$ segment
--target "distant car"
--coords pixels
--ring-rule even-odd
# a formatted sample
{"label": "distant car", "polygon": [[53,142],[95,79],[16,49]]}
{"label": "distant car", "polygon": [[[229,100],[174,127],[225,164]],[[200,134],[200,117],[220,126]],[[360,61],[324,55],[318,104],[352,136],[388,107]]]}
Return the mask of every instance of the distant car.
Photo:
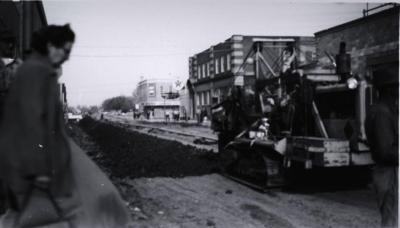
{"label": "distant car", "polygon": [[80,114],[68,113],[68,120],[71,121],[79,122],[82,118],[82,115]]}

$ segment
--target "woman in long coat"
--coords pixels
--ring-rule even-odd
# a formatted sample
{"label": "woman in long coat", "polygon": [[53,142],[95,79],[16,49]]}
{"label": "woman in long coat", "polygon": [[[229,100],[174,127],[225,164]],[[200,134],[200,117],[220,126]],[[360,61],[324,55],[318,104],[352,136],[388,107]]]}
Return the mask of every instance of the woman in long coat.
{"label": "woman in long coat", "polygon": [[[47,225],[54,223],[53,227],[124,227],[129,220],[128,215],[120,197],[114,187],[102,173],[93,166],[91,170],[82,166],[89,164],[87,157],[83,157],[82,151],[70,142],[65,130],[63,115],[63,109],[59,99],[58,70],[69,57],[75,37],[69,25],[61,26],[52,25],[35,32],[32,38],[32,46],[33,52],[30,56],[18,69],[6,102],[4,115],[0,123],[0,177],[6,184],[9,189],[11,200],[11,209],[0,225],[12,227],[30,227],[38,224]],[[83,184],[77,171],[91,173],[93,177],[100,176],[102,181],[108,181],[108,190],[104,190],[96,195],[85,192]],[[60,216],[60,221],[52,222],[54,215],[45,210],[41,212],[42,204],[50,200]],[[117,215],[96,209],[97,204],[101,206],[104,199],[112,204],[115,208],[119,208]],[[37,189],[44,190],[46,194],[39,196],[32,192]],[[33,202],[37,202],[33,209],[29,208]],[[95,187],[96,183],[92,183],[92,191]],[[102,221],[102,224],[95,224],[96,221]],[[101,217],[95,218],[95,216],[106,216],[106,219]],[[92,182],[99,178],[91,178]],[[83,177],[88,175],[82,172]],[[42,200],[36,201],[40,196]]]}

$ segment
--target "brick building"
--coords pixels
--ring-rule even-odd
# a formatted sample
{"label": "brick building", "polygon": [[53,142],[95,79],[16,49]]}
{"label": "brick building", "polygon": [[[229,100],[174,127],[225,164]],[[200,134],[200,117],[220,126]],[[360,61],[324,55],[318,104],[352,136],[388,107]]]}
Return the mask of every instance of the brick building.
{"label": "brick building", "polygon": [[245,68],[241,67],[246,56],[255,41],[263,41],[268,53],[263,55],[267,62],[273,63],[272,67],[275,72],[279,72],[281,63],[280,55],[288,40],[292,39],[296,44],[298,66],[317,59],[323,65],[332,65],[329,55],[333,57],[338,53],[340,42],[346,42],[346,52],[351,55],[352,72],[361,77],[370,78],[374,69],[381,66],[398,67],[399,45],[399,6],[395,6],[355,20],[315,33],[315,37],[300,37],[252,36],[234,35],[225,41],[214,46],[189,58],[189,78],[188,83],[191,103],[190,107],[192,114],[204,109],[209,110],[212,101],[219,101],[228,94],[229,89],[238,81],[245,86],[252,84],[254,77],[254,64],[248,61]]}
{"label": "brick building", "polygon": [[[351,57],[351,69],[353,74],[368,80],[372,79],[373,72],[377,67],[394,68],[399,69],[399,6],[395,5],[393,7],[331,28],[315,33],[315,37],[317,42],[317,57],[320,62],[325,63],[330,61],[325,53],[337,54],[341,42],[346,42],[346,51]],[[366,138],[364,129],[362,124],[365,120],[366,116],[366,112],[356,112],[355,115],[360,123],[361,138]],[[367,109],[370,104],[365,104]],[[365,105],[360,102],[359,105]]]}
{"label": "brick building", "polygon": [[330,53],[334,55],[338,53],[340,42],[346,42],[346,52],[351,55],[351,63],[353,73],[366,78],[371,77],[372,72],[375,68],[384,65],[391,65],[391,67],[399,67],[398,63],[399,51],[399,7],[397,6],[384,10],[349,22],[321,31],[315,33],[315,37],[317,42],[317,57],[320,62],[329,62],[328,56],[324,53]]}
{"label": "brick building", "polygon": [[[250,57],[248,62],[244,66],[244,60],[248,54],[252,49],[254,43],[258,41],[262,41],[264,50],[263,56],[266,61],[269,62],[274,72],[279,73],[282,62],[282,52],[288,43],[294,43],[297,50],[299,50],[298,61],[299,64],[310,62],[315,56],[315,45],[313,37],[283,36],[252,36],[234,35],[223,42],[212,46],[208,49],[189,58],[189,78],[188,85],[191,99],[190,112],[194,114],[198,113],[202,110],[207,112],[208,116],[210,115],[210,107],[213,102],[218,102],[228,95],[229,91],[234,84],[240,84],[245,86],[253,84],[255,78],[254,67],[254,62]],[[271,73],[267,71],[266,74]]]}

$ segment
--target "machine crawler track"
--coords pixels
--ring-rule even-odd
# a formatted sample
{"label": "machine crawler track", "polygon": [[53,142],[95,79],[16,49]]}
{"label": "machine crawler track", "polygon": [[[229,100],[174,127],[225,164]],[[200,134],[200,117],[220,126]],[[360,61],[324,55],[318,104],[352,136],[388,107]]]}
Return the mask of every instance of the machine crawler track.
{"label": "machine crawler track", "polygon": [[285,186],[286,184],[284,180],[282,163],[280,159],[270,159],[265,153],[255,150],[247,150],[232,149],[225,151],[221,157],[224,161],[221,165],[222,175],[228,178],[252,188],[259,191],[264,192],[271,188],[277,188]]}

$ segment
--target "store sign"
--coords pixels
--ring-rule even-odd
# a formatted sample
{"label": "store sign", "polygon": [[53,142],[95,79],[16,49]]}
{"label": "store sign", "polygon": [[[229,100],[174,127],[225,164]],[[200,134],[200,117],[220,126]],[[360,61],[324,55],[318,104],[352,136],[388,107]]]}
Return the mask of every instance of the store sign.
{"label": "store sign", "polygon": [[242,76],[235,76],[234,81],[234,85],[237,86],[244,86],[244,77]]}
{"label": "store sign", "polygon": [[178,91],[183,89],[184,85],[184,83],[182,81],[178,80],[176,80],[173,84],[175,90],[179,90]]}
{"label": "store sign", "polygon": [[148,87],[148,95],[149,97],[153,97],[156,96],[156,86],[153,82],[153,84],[149,84]]}

